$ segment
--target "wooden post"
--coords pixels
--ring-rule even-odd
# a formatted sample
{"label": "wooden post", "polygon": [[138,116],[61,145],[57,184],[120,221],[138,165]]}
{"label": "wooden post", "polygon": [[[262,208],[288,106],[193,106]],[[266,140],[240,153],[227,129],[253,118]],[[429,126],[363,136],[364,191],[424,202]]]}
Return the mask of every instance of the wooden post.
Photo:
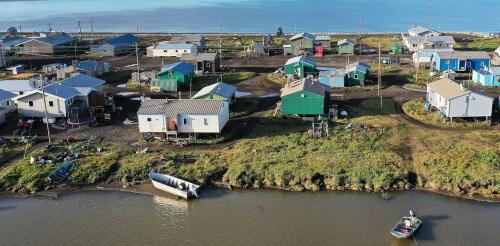
{"label": "wooden post", "polygon": [[49,122],[47,108],[45,94],[44,90],[45,82],[44,84],[45,80],[46,79],[42,79],[42,84],[41,88],[43,101],[44,105],[44,112],[46,123],[48,137],[48,141],[50,145],[52,143],[51,139],[51,135]]}

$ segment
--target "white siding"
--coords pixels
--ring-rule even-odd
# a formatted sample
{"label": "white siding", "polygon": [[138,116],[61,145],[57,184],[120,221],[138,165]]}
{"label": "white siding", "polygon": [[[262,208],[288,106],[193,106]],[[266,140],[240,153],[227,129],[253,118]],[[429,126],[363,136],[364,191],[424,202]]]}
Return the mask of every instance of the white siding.
{"label": "white siding", "polygon": [[490,98],[473,92],[466,95],[451,99],[449,105],[449,112],[448,117],[491,117],[492,113],[493,98]]}
{"label": "white siding", "polygon": [[178,115],[178,132],[181,133],[220,133],[220,124],[218,115]]}
{"label": "white siding", "polygon": [[5,123],[6,119],[5,115],[16,110],[16,108],[14,103],[15,102],[9,99],[9,100],[4,101],[0,102],[0,124],[1,124]]}
{"label": "white siding", "polygon": [[442,107],[447,107],[447,100],[439,95],[437,92],[433,91],[428,88],[427,91],[427,100],[430,104],[432,106],[438,109],[439,109]]}
{"label": "white siding", "polygon": [[153,57],[181,57],[183,53],[189,54],[194,53],[192,54],[197,53],[197,49],[196,46],[193,45],[191,49],[152,49]]}
{"label": "white siding", "polygon": [[218,115],[219,127],[219,131],[223,131],[222,130],[228,121],[229,119],[229,102],[224,102],[223,107],[220,114]]}
{"label": "white siding", "polygon": [[[144,133],[159,133],[166,132],[167,130],[167,124],[165,115],[138,115],[139,132]],[[147,120],[150,119],[150,121]]]}
{"label": "white siding", "polygon": [[[17,100],[17,104],[19,115],[25,117],[44,117],[44,108],[43,99],[41,93],[38,92],[31,95],[20,98]],[[47,110],[50,118],[61,117],[66,117],[67,112],[70,102],[66,101],[56,98],[46,94],[46,98]],[[29,101],[33,101],[33,106],[29,106]],[[53,106],[49,106],[51,101]]]}

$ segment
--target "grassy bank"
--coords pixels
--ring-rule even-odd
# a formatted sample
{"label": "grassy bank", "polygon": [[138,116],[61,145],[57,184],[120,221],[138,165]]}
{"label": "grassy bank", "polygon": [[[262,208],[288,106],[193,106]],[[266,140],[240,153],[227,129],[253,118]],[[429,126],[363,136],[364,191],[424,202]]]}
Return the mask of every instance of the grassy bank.
{"label": "grassy bank", "polygon": [[[235,84],[242,81],[250,79],[257,76],[258,75],[254,72],[246,71],[234,71],[236,72],[232,72],[224,73],[222,76],[222,81],[231,84]],[[220,75],[208,75],[206,76],[199,76],[194,78],[193,81],[192,86],[193,86],[192,90],[194,91],[198,91],[202,89],[204,87],[218,82],[218,79],[220,79]]]}

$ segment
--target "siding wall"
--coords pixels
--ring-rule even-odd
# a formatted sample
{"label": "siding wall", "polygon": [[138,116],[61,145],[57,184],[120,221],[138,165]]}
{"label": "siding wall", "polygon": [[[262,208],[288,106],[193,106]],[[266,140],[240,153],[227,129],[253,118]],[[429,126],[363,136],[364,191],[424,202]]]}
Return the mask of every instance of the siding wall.
{"label": "siding wall", "polygon": [[323,115],[325,110],[325,98],[323,97],[307,91],[301,91],[282,97],[282,110],[284,115],[292,115],[296,114],[303,115]]}
{"label": "siding wall", "polygon": [[189,54],[192,53],[197,53],[197,50],[195,45],[192,49],[153,49],[153,57],[180,57],[185,53]]}
{"label": "siding wall", "polygon": [[[23,117],[45,117],[44,112],[44,108],[43,99],[41,93],[36,93],[31,95],[21,98],[17,100],[17,104],[19,115]],[[50,118],[55,118],[66,117],[68,109],[68,105],[67,101],[56,98],[46,94],[47,111]],[[29,106],[29,101],[33,101],[33,106]],[[51,101],[53,102],[53,106],[49,106]]]}
{"label": "siding wall", "polygon": [[449,101],[449,112],[448,117],[484,117],[488,116],[489,118],[492,114],[493,99],[476,93],[470,93],[460,97],[454,98]]}
{"label": "siding wall", "polygon": [[[165,115],[138,115],[139,131],[139,132],[144,133],[162,133],[166,132],[167,128],[167,124]],[[146,120],[150,117],[151,121]]]}

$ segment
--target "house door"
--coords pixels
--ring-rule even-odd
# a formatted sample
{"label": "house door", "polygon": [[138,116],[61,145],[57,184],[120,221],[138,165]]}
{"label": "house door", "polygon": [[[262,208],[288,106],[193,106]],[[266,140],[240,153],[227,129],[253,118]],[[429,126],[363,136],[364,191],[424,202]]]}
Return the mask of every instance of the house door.
{"label": "house door", "polygon": [[203,62],[197,62],[197,70],[200,71],[204,71],[204,67]]}
{"label": "house door", "polygon": [[466,69],[466,64],[467,64],[465,60],[459,60],[459,65],[458,70],[461,71],[465,71]]}
{"label": "house door", "polygon": [[301,67],[297,67],[296,70],[296,75],[300,77],[302,77],[302,68]]}

